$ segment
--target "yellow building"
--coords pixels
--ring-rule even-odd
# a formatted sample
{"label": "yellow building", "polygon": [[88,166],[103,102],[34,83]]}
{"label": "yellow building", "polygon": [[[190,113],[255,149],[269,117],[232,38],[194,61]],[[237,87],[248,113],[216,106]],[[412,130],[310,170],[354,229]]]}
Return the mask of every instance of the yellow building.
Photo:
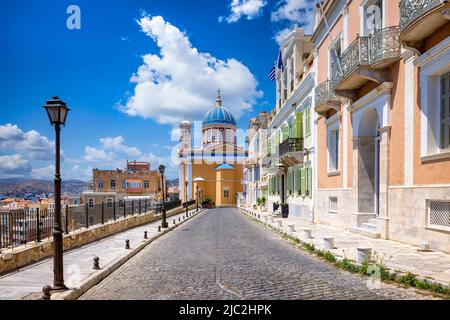
{"label": "yellow building", "polygon": [[236,121],[232,115],[222,104],[219,90],[215,106],[207,112],[202,121],[202,147],[196,147],[192,146],[192,124],[188,121],[183,121],[179,124],[181,129],[179,156],[179,179],[180,197],[182,201],[196,200],[198,195],[199,201],[209,198],[219,207],[236,206],[238,193],[242,192],[243,163],[246,153],[244,149],[237,145],[236,134]]}

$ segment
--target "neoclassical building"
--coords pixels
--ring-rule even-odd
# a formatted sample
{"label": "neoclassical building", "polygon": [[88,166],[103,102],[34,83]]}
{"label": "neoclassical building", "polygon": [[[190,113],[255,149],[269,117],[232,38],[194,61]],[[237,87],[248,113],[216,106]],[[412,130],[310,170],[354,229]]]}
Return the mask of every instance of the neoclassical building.
{"label": "neoclassical building", "polygon": [[209,196],[217,207],[235,206],[237,202],[237,196],[242,190],[242,179],[243,169],[242,165],[246,155],[245,149],[237,145],[236,132],[237,127],[235,119],[228,109],[223,106],[219,90],[215,106],[206,113],[202,122],[202,138],[201,147],[195,147],[192,142],[192,123],[185,120],[180,123],[180,129],[179,168],[179,179],[180,197],[182,201],[197,199],[197,190],[199,201]]}

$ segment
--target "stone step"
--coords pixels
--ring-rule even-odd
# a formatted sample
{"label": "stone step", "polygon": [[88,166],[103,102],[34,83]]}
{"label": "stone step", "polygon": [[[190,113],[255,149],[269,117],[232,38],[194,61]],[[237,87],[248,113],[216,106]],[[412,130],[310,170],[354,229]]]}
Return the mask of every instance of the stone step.
{"label": "stone step", "polygon": [[273,212],[268,215],[274,218],[281,218],[282,216],[281,212]]}
{"label": "stone step", "polygon": [[372,218],[368,220],[368,223],[372,224],[377,225],[377,219],[376,218]]}
{"label": "stone step", "polygon": [[377,226],[376,224],[368,223],[362,223],[361,226],[361,228],[375,233],[377,232]]}
{"label": "stone step", "polygon": [[360,234],[365,236],[377,239],[381,237],[381,234],[377,232],[372,231],[359,227],[352,227],[354,228],[350,228],[350,231],[354,233]]}

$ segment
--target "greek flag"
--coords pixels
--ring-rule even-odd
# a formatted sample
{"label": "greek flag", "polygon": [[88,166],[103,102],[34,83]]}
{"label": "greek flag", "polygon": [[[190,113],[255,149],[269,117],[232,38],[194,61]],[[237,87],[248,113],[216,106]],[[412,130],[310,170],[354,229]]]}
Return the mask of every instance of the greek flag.
{"label": "greek flag", "polygon": [[283,72],[284,71],[284,67],[282,57],[281,51],[280,49],[278,59],[277,68]]}
{"label": "greek flag", "polygon": [[275,65],[274,65],[271,70],[268,76],[271,81],[274,81],[275,79],[276,74]]}

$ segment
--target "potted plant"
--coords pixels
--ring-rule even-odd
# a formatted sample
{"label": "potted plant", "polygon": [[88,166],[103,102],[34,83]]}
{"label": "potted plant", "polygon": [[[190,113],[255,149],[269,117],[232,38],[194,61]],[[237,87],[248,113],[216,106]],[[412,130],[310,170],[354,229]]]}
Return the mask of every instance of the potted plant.
{"label": "potted plant", "polygon": [[283,218],[287,218],[289,213],[289,207],[287,203],[281,203],[281,207],[282,215]]}
{"label": "potted plant", "polygon": [[205,208],[211,208],[213,203],[211,198],[209,197],[205,197],[201,202],[202,207]]}
{"label": "potted plant", "polygon": [[266,207],[266,200],[265,196],[262,196],[260,199],[260,209],[264,211],[265,211]]}
{"label": "potted plant", "polygon": [[280,206],[278,202],[274,202],[273,205],[273,212],[276,212],[278,210],[279,206]]}

